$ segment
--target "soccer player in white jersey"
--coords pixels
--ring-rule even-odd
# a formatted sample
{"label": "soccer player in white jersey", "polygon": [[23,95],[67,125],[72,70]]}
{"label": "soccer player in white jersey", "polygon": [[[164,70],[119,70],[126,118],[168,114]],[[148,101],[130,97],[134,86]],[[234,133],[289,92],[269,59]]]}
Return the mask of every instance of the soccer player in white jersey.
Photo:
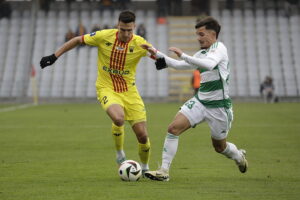
{"label": "soccer player in white jersey", "polygon": [[179,135],[188,129],[206,121],[210,127],[212,143],[215,151],[235,161],[241,173],[246,173],[248,166],[247,161],[245,157],[246,151],[242,149],[238,149],[234,144],[226,140],[228,132],[230,129],[233,116],[231,100],[229,96],[229,76],[230,72],[229,65],[229,61],[225,45],[217,40],[221,27],[215,19],[211,17],[206,17],[195,25],[197,39],[200,44],[201,49],[194,56],[190,56],[182,52],[179,48],[173,47],[168,49],[175,53],[181,60],[176,60],[171,58],[151,47],[145,44],[141,46],[146,49],[157,58],[156,67],[159,69],[169,67],[177,69],[199,69],[201,73],[201,85],[196,95],[185,103],[175,117],[172,123],[169,125],[167,134],[165,139],[162,156],[162,166],[156,171],[149,171],[145,173],[145,176],[153,180],[164,181],[169,181],[169,169],[173,159],[177,151]]}

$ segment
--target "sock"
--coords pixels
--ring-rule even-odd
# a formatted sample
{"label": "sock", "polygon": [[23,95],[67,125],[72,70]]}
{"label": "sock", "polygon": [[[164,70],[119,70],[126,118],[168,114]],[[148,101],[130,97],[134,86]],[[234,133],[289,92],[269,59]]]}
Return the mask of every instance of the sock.
{"label": "sock", "polygon": [[242,158],[242,156],[240,152],[234,144],[232,143],[227,142],[226,145],[227,143],[227,145],[224,151],[220,153],[231,159],[237,162],[237,163],[241,162]]}
{"label": "sock", "polygon": [[149,164],[150,155],[150,151],[151,153],[150,148],[150,142],[149,137],[147,141],[145,144],[143,144],[139,143],[138,145],[138,149],[139,155],[141,162],[141,166],[143,170],[147,170],[149,169],[148,162]]}
{"label": "sock", "polygon": [[170,133],[167,133],[167,135],[165,139],[163,150],[162,159],[162,164],[161,168],[166,169],[164,170],[169,170],[170,166],[175,155],[177,151],[178,146],[178,142],[179,136],[176,136]]}
{"label": "sock", "polygon": [[125,158],[125,154],[123,150],[124,138],[124,125],[119,127],[120,126],[116,126],[113,122],[112,124],[112,133],[115,144],[115,146],[117,153],[117,159],[120,159]]}
{"label": "sock", "polygon": [[122,161],[122,160],[126,159],[125,152],[123,150],[119,150],[116,152],[117,158],[118,161]]}

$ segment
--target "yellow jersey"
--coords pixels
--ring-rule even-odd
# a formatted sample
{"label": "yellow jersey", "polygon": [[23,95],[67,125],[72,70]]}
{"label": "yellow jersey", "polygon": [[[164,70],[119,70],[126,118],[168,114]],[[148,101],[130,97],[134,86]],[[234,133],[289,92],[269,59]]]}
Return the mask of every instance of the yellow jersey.
{"label": "yellow jersey", "polygon": [[147,51],[140,47],[141,44],[146,44],[150,45],[145,39],[137,35],[133,34],[132,38],[127,42],[122,42],[118,40],[118,29],[107,29],[103,30],[81,36],[85,44],[98,47],[98,75],[96,83],[96,88],[106,88],[108,87],[119,93],[130,91],[130,88],[135,87],[135,82],[136,68],[138,63],[142,57],[147,55]]}

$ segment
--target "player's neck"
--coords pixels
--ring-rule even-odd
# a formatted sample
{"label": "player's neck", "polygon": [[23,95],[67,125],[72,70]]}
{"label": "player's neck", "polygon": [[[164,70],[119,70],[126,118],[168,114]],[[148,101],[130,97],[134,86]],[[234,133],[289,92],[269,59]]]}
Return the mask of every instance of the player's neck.
{"label": "player's neck", "polygon": [[217,42],[217,40],[212,40],[208,46],[206,47],[200,48],[204,50],[206,49],[209,49],[211,46]]}

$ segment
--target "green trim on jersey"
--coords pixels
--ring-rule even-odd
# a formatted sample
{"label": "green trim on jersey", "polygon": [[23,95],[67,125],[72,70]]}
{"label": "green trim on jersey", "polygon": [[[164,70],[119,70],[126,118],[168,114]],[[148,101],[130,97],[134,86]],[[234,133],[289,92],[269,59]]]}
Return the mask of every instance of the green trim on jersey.
{"label": "green trim on jersey", "polygon": [[[200,71],[200,73],[202,73],[210,70],[198,68],[196,69]],[[212,69],[214,70],[218,70],[219,69],[218,66],[217,64],[217,66]]]}
{"label": "green trim on jersey", "polygon": [[200,72],[201,73],[208,71],[207,69],[202,69],[198,68],[198,69]]}
{"label": "green trim on jersey", "polygon": [[217,41],[211,45],[206,51],[206,52],[210,52],[209,51],[218,47],[218,41]]}
{"label": "green trim on jersey", "polygon": [[211,81],[203,83],[201,83],[199,90],[201,92],[208,92],[217,90],[222,89],[223,91],[223,84],[221,79],[213,81]]}
{"label": "green trim on jersey", "polygon": [[205,107],[210,108],[214,108],[223,107],[228,109],[232,107],[232,104],[231,99],[214,100],[210,101],[206,100],[200,100],[196,94],[195,96]]}

